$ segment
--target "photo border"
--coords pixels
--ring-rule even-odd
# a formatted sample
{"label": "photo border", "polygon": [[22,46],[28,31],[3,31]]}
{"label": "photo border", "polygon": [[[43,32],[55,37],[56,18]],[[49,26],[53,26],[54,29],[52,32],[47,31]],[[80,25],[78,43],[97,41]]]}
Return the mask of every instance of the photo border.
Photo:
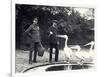
{"label": "photo border", "polygon": [[[29,76],[30,77],[34,75],[35,76],[36,75],[37,77],[38,73],[34,72],[36,73],[31,74],[15,73],[15,38],[16,40],[15,35],[15,4],[21,4],[36,5],[41,5],[50,6],[54,6],[69,7],[79,7],[90,8],[94,8],[95,10],[95,15],[97,10],[95,9],[98,8],[94,5],[82,3],[84,4],[82,4],[71,2],[68,1],[68,2],[65,0],[63,1],[65,2],[61,1],[63,2],[57,2],[57,0],[53,1],[53,0],[52,1],[50,4],[50,0],[46,1],[47,0],[43,0],[43,2],[39,0],[12,0],[11,6],[12,10],[12,16],[11,14],[12,17],[11,22],[12,20],[11,24],[12,22],[12,28],[11,26],[12,31],[11,31],[12,45],[11,44],[12,50],[12,69],[11,67],[12,71],[12,76],[19,77],[25,77],[23,76],[28,77]],[[93,72],[95,71],[87,71],[81,70],[83,71],[77,70],[79,71],[68,71],[67,74],[69,73],[70,74],[74,73],[74,74],[78,72],[78,73],[85,72],[83,73],[89,72],[87,73]],[[48,75],[52,73],[53,74],[57,74],[61,73],[62,74],[66,74],[67,73],[62,71],[62,73],[61,72],[55,72],[45,73],[41,73],[39,72],[40,75],[48,74]],[[96,37],[97,35],[95,31],[95,37],[94,35],[95,39],[95,43],[97,38]],[[96,45],[95,47],[95,51],[98,51],[96,49]],[[95,65],[97,66],[97,59]],[[95,26],[93,27],[96,29]],[[96,23],[96,20],[95,18],[95,20]],[[95,17],[96,18],[96,15]],[[94,24],[97,25],[95,24],[97,23]]]}

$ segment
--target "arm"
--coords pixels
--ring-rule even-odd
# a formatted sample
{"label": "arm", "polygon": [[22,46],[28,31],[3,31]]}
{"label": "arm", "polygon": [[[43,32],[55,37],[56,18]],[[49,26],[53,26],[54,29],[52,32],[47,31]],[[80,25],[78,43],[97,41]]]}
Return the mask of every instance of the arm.
{"label": "arm", "polygon": [[29,32],[31,29],[31,24],[28,29],[25,31],[30,38],[32,38],[32,36],[30,32]]}

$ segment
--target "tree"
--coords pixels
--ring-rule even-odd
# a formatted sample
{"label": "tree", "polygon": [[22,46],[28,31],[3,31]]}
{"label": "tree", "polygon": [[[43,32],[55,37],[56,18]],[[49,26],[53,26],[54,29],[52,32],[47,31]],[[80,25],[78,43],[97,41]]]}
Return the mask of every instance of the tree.
{"label": "tree", "polygon": [[[61,34],[66,34],[68,35],[70,39],[74,40],[75,39],[71,36],[76,35],[81,39],[82,38],[83,40],[83,37],[81,33],[85,33],[83,32],[87,30],[87,29],[89,30],[91,26],[93,28],[94,27],[94,23],[92,23],[86,19],[84,18],[86,17],[81,17],[80,13],[78,13],[80,12],[73,9],[75,8],[71,7],[67,7],[51,6],[46,6],[32,5],[16,4],[16,44],[17,48],[23,49],[23,45],[25,48],[25,45],[27,50],[27,43],[31,43],[25,34],[24,30],[28,28],[30,24],[31,24],[34,17],[38,17],[39,21],[40,32],[41,34],[42,43],[44,46],[48,46],[48,30],[49,28],[52,24],[52,20],[57,20],[58,22],[58,29],[59,27],[58,33]],[[93,22],[95,21],[93,20],[91,21]],[[92,10],[93,12],[95,11],[93,10]],[[78,39],[77,37],[76,39]],[[72,44],[71,42],[70,44]]]}

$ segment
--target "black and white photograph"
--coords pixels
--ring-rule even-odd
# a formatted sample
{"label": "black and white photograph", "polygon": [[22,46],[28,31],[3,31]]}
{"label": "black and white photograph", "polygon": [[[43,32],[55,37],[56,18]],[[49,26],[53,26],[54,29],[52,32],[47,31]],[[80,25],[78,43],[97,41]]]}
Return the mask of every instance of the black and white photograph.
{"label": "black and white photograph", "polygon": [[95,66],[95,58],[96,60],[95,53],[95,9],[90,7],[83,7],[63,6],[58,6],[42,5],[22,4],[15,4],[15,73],[25,73],[44,72],[64,71],[88,70],[94,70]]}

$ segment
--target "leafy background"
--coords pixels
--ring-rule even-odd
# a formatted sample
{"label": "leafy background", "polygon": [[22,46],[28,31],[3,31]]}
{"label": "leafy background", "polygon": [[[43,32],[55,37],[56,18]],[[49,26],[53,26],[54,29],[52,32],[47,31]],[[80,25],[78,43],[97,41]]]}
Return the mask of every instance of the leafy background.
{"label": "leafy background", "polygon": [[[68,45],[76,45],[78,44],[82,46],[83,45],[93,40],[94,40],[94,10],[93,8],[85,8],[89,10],[88,11],[87,13],[86,13],[82,16],[81,12],[75,9],[80,8],[78,7],[66,7],[52,6],[48,6],[32,5],[16,4],[16,8],[15,12],[16,18],[16,35],[15,33],[16,37],[16,49],[27,50],[29,49],[30,45],[31,42],[29,38],[26,34],[25,31],[29,26],[31,23],[32,25],[32,19],[33,21],[34,17],[38,17],[39,21],[39,24],[38,22],[40,29],[41,37],[41,41],[44,47],[47,48],[48,48],[48,30],[49,28],[52,24],[52,20],[57,20],[58,22],[58,34],[67,34],[69,38],[68,41]],[[64,39],[59,39],[60,43],[59,48],[63,48],[64,46]],[[86,9],[84,8],[82,8],[82,9]],[[91,17],[91,19],[88,18]]]}

